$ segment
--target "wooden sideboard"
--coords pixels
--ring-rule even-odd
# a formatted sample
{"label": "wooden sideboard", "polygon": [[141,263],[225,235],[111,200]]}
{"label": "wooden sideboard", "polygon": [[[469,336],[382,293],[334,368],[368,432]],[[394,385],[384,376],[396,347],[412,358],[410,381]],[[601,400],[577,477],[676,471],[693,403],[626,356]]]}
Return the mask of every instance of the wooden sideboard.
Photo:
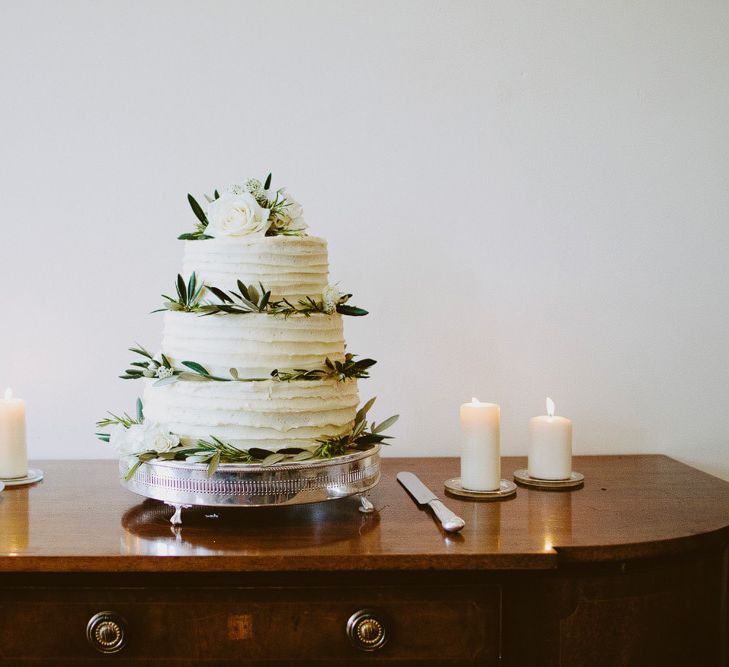
{"label": "wooden sideboard", "polygon": [[[354,499],[289,508],[186,510],[181,530],[169,525],[170,507],[134,496],[119,486],[115,461],[37,462],[47,475],[43,483],[0,492],[0,666],[127,665],[190,667],[265,665],[574,666],[727,665],[727,605],[729,550],[729,484],[663,456],[576,457],[575,468],[586,475],[584,487],[567,493],[519,489],[514,498],[500,502],[466,501],[445,496],[442,481],[457,474],[457,459],[384,459],[382,480],[370,496],[378,512],[362,515]],[[446,535],[427,510],[420,510],[394,479],[399,470],[413,470],[467,522],[462,534]],[[504,476],[525,465],[523,458],[504,458]],[[97,648],[114,649],[123,636],[123,649],[103,654]]]}

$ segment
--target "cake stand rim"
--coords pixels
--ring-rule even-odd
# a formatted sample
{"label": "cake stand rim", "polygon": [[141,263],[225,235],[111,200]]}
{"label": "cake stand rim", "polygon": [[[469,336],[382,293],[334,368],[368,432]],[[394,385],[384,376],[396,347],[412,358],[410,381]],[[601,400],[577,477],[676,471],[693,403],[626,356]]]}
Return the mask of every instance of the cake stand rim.
{"label": "cake stand rim", "polygon": [[[249,508],[309,504],[364,494],[378,484],[381,478],[380,444],[376,444],[368,450],[330,459],[297,462],[293,464],[278,464],[264,467],[259,464],[221,464],[211,477],[206,477],[206,464],[178,461],[151,461],[143,463],[129,481],[123,478],[130,467],[120,458],[121,485],[135,494],[177,506],[244,507]],[[160,468],[172,476],[174,488],[170,488],[170,479],[146,483],[141,478],[150,470],[150,479],[155,469]],[[306,484],[315,474],[324,472],[331,476],[314,488]],[[256,485],[264,485],[260,491]],[[245,485],[253,486],[252,490]]]}

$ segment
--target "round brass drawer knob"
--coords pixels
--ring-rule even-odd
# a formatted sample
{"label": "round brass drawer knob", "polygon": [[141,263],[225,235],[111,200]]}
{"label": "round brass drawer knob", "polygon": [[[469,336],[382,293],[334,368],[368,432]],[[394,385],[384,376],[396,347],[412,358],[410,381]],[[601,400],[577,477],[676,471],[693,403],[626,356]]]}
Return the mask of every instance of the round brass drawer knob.
{"label": "round brass drawer knob", "polygon": [[126,621],[116,613],[108,611],[104,611],[96,614],[90,619],[87,625],[86,632],[87,640],[92,647],[101,653],[108,654],[112,654],[120,651],[124,648],[127,639],[126,632]]}
{"label": "round brass drawer knob", "polygon": [[353,645],[357,648],[363,651],[374,651],[383,647],[387,642],[389,635],[388,629],[386,623],[383,618],[382,614],[371,609],[362,609],[351,615],[347,623],[347,635]]}

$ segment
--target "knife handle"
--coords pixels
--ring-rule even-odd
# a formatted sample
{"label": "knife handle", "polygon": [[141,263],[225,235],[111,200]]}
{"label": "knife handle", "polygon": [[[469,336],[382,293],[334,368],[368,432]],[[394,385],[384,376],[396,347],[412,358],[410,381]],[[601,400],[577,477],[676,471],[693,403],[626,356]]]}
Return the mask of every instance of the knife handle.
{"label": "knife handle", "polygon": [[428,503],[444,529],[448,532],[459,532],[465,525],[465,521],[449,509],[438,499],[434,499]]}

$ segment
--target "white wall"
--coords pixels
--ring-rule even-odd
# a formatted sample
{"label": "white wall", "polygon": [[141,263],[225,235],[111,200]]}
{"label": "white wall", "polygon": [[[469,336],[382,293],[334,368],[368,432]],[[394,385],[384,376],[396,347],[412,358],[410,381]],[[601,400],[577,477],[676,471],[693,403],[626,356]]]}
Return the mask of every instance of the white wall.
{"label": "white wall", "polygon": [[182,248],[175,236],[195,224],[184,197],[270,170],[304,202],[312,232],[329,238],[332,275],[373,315],[347,322],[350,349],[380,359],[362,394],[379,394],[378,415],[403,414],[392,455],[455,454],[459,444],[457,406],[472,395],[502,403],[504,452],[524,453],[527,418],[542,411],[547,393],[574,422],[577,453],[662,452],[729,479],[729,224],[729,5],[724,1],[522,2],[7,2],[0,7],[0,225],[0,384],[10,384],[28,401],[31,454],[35,457],[102,457],[111,453],[93,439],[94,421],[108,409],[132,409],[139,385],[115,379],[131,356],[124,349],[135,340],[154,348],[159,338],[160,318],[149,314],[178,271]]}

